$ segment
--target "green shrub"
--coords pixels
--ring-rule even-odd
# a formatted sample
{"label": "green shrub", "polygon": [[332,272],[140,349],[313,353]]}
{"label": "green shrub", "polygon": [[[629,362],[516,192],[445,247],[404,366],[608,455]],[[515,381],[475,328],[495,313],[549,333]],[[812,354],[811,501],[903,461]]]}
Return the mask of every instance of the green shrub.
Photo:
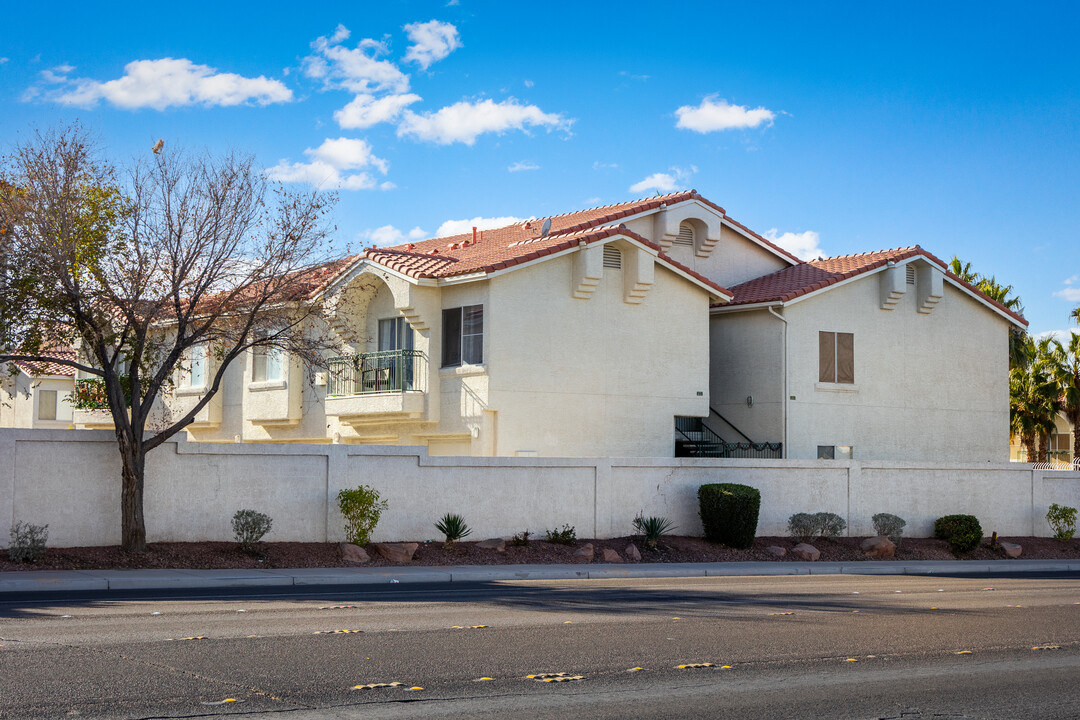
{"label": "green shrub", "polygon": [[566,545],[573,545],[577,542],[575,527],[565,523],[561,530],[546,530],[546,540],[551,543]]}
{"label": "green shrub", "polygon": [[646,544],[650,548],[655,548],[660,538],[675,528],[666,517],[650,517],[646,518],[639,514],[634,520],[633,524],[636,531],[643,536]]}
{"label": "green shrub", "polygon": [[467,525],[461,515],[447,513],[440,521],[435,524],[436,529],[440,531],[445,537],[445,544],[448,548],[456,541],[468,536],[473,531]]}
{"label": "green shrub", "polygon": [[876,535],[888,537],[897,547],[900,547],[903,528],[906,526],[906,521],[898,516],[887,513],[879,513],[872,516],[872,520]]}
{"label": "green shrub", "polygon": [[760,507],[760,493],[756,488],[734,483],[704,484],[698,488],[699,510],[706,540],[738,548],[747,548],[752,546],[756,532]]}
{"label": "green shrub", "polygon": [[977,547],[983,538],[982,528],[976,517],[971,515],[958,514],[944,516],[936,520],[934,526],[934,537],[948,541],[954,553],[967,552]]}
{"label": "green shrub", "polygon": [[643,538],[647,546],[651,548],[655,548],[660,538],[676,528],[667,518],[655,516],[645,517],[640,514],[632,520],[634,528]]}
{"label": "green shrub", "polygon": [[19,521],[10,527],[10,541],[8,549],[8,553],[10,561],[20,563],[27,562],[34,563],[45,554],[48,531],[48,525],[41,526]]}
{"label": "green shrub", "polygon": [[526,547],[530,545],[530,530],[526,530],[514,535],[510,539],[511,546]]}
{"label": "green shrub", "polygon": [[272,520],[268,515],[254,510],[244,509],[236,511],[232,519],[232,526],[235,538],[244,552],[250,552],[254,544],[260,540],[271,530]]}
{"label": "green shrub", "polygon": [[843,533],[846,528],[846,521],[837,514],[828,512],[819,512],[817,513],[795,513],[789,517],[788,529],[791,536],[804,542],[819,538],[834,539]]}
{"label": "green shrub", "polygon": [[1066,541],[1072,538],[1076,531],[1077,509],[1072,507],[1063,506],[1054,503],[1049,508],[1046,518],[1051,527],[1055,532],[1054,537],[1061,541]]}
{"label": "green shrub", "polygon": [[345,534],[348,542],[361,546],[367,545],[371,535],[381,516],[388,506],[386,501],[380,499],[380,495],[375,489],[361,484],[357,489],[344,489],[339,492],[338,497],[339,508],[346,521]]}

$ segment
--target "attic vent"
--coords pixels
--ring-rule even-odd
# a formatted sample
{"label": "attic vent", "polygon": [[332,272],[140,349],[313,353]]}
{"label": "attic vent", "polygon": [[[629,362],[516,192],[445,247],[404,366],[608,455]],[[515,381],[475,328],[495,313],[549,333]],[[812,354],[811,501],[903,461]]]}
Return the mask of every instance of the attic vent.
{"label": "attic vent", "polygon": [[906,284],[914,286],[916,283],[916,268],[911,264],[906,265]]}
{"label": "attic vent", "polygon": [[688,223],[685,222],[680,224],[679,232],[674,241],[675,245],[693,246],[694,240],[694,231],[692,226]]}
{"label": "attic vent", "polygon": [[603,261],[602,263],[604,268],[621,269],[621,263],[622,253],[620,249],[606,244],[603,249]]}

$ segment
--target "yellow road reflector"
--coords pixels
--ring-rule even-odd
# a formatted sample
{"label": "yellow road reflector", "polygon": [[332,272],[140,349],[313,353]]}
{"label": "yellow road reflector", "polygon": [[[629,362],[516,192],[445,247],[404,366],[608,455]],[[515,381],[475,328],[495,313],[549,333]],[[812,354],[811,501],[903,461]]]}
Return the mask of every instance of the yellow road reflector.
{"label": "yellow road reflector", "polygon": [[960,651],[958,651],[955,653],[959,655],[966,654],[972,654],[972,651],[968,650],[964,650]]}
{"label": "yellow road reflector", "polygon": [[414,686],[409,688],[408,687],[407,691],[419,691],[424,690],[424,688],[420,686]]}
{"label": "yellow road reflector", "polygon": [[234,698],[226,698],[220,701],[208,701],[200,703],[205,706],[215,706],[228,704],[233,703],[241,703],[245,701],[241,700],[238,700]]}
{"label": "yellow road reflector", "polygon": [[572,624],[572,621],[564,621],[563,625],[564,624]]}
{"label": "yellow road reflector", "polygon": [[321,631],[316,631],[312,634],[350,634],[361,633],[364,631],[357,629],[337,629],[339,630]]}
{"label": "yellow road reflector", "polygon": [[1020,605],[1006,605],[1006,607],[1015,608],[1021,608],[1024,606]]}
{"label": "yellow road reflector", "polygon": [[677,669],[691,669],[706,668],[715,667],[714,663],[690,663],[686,664],[681,664],[674,667]]}
{"label": "yellow road reflector", "polygon": [[384,683],[374,683],[363,685],[357,685],[352,688],[354,690],[362,690],[384,688],[392,688],[405,686],[403,682],[396,682]]}
{"label": "yellow road reflector", "polygon": [[733,669],[733,667],[729,665],[725,665],[721,666],[721,669]]}
{"label": "yellow road reflector", "polygon": [[855,658],[846,658],[845,662],[856,662],[859,661]]}
{"label": "yellow road reflector", "polygon": [[1060,649],[1060,645],[1044,645],[1040,646],[1033,646],[1031,650],[1043,650]]}
{"label": "yellow road reflector", "polygon": [[452,626],[448,629],[464,629],[464,626],[454,625],[456,626]]}
{"label": "yellow road reflector", "polygon": [[627,672],[635,672],[642,671],[645,669],[639,666],[636,666],[636,667],[628,669]]}
{"label": "yellow road reflector", "polygon": [[672,617],[672,620],[679,620],[682,618],[678,617]]}
{"label": "yellow road reflector", "polygon": [[525,678],[541,682],[563,682],[584,680],[586,676],[580,675],[571,675],[564,672],[556,673],[540,673],[528,675]]}
{"label": "yellow road reflector", "polygon": [[935,606],[930,606],[932,607],[929,609],[935,610],[939,608]]}
{"label": "yellow road reflector", "polygon": [[473,629],[481,629],[486,628],[489,626],[482,624],[478,625],[469,626]]}
{"label": "yellow road reflector", "polygon": [[793,612],[787,612],[770,613],[771,616],[794,615],[795,613]]}
{"label": "yellow road reflector", "polygon": [[180,638],[183,640],[200,640],[207,639],[207,637],[203,636],[190,636],[192,637],[188,637]]}
{"label": "yellow road reflector", "polygon": [[854,610],[850,612],[854,613],[858,613],[861,611],[857,610]]}
{"label": "yellow road reflector", "polygon": [[474,682],[493,681],[493,678],[485,676],[475,679]]}

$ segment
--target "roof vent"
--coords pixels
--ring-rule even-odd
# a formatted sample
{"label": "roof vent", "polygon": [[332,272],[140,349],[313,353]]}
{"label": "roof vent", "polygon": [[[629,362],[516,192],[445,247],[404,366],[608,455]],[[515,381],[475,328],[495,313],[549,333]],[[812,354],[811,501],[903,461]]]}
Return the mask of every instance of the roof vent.
{"label": "roof vent", "polygon": [[621,265],[622,253],[620,249],[609,244],[603,247],[603,256],[602,265],[604,268],[621,269]]}
{"label": "roof vent", "polygon": [[677,245],[692,246],[694,242],[694,232],[693,228],[689,223],[683,222],[680,225],[678,234],[674,240],[673,244]]}

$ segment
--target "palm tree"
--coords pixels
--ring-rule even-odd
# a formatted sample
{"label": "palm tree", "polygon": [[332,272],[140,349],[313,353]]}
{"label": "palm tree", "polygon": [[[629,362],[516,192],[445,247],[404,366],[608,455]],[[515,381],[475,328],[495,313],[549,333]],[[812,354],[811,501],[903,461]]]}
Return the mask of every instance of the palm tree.
{"label": "palm tree", "polygon": [[1055,369],[1055,378],[1060,390],[1061,405],[1060,409],[1072,427],[1073,437],[1072,455],[1074,462],[1080,458],[1080,334],[1073,333],[1065,347],[1058,345],[1060,352],[1056,358]]}
{"label": "palm tree", "polygon": [[1046,438],[1053,431],[1057,413],[1060,407],[1060,393],[1054,369],[1058,352],[1064,353],[1059,343],[1049,336],[1037,342],[1027,335],[1023,347],[1027,362],[1013,367],[1010,371],[1010,426],[1013,433],[1019,437],[1026,451],[1029,462],[1047,462]]}

